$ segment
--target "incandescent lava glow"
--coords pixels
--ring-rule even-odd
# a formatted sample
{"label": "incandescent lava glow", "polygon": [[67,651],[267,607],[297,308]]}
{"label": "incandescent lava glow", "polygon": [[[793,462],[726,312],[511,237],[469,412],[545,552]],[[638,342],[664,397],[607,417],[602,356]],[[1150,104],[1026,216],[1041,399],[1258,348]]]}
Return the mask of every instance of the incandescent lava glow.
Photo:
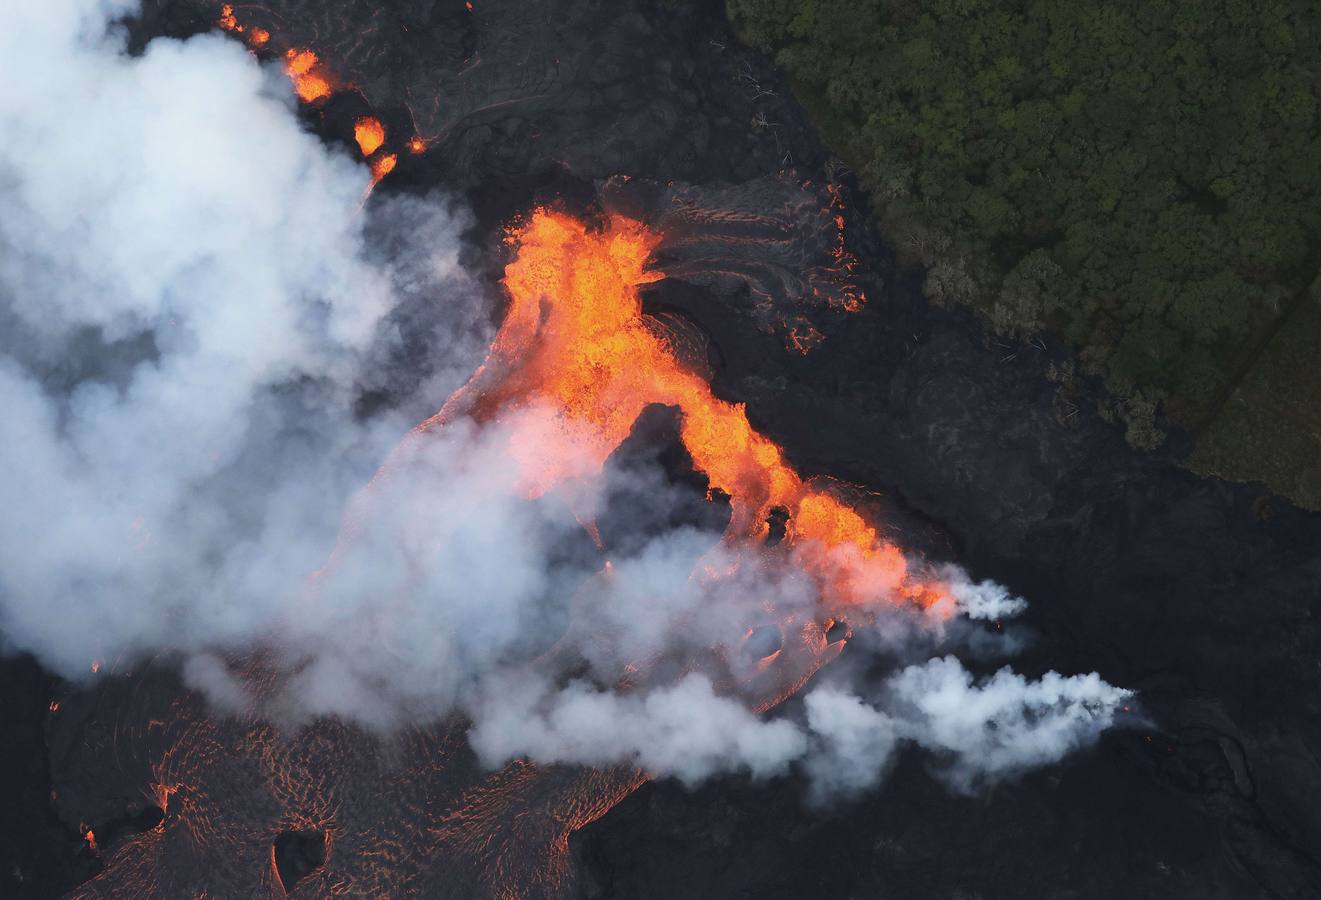
{"label": "incandescent lava glow", "polygon": [[266,45],[270,39],[270,33],[265,29],[258,27],[249,28],[239,23],[232,4],[224,4],[221,9],[221,13],[216,23],[222,30],[239,34],[246,34],[249,45],[254,48]]}
{"label": "incandescent lava glow", "polygon": [[393,171],[397,164],[397,156],[392,153],[378,156],[372,160],[370,166],[373,184],[377,183]]}
{"label": "incandescent lava glow", "polygon": [[[308,49],[289,48],[285,53],[285,71],[293,83],[296,95],[306,104],[326,98],[334,91],[328,74],[316,53]],[[216,23],[223,31],[239,35],[245,35],[249,47],[254,53],[259,48],[265,48],[271,41],[271,33],[263,28],[246,26],[239,21],[232,4],[224,4]],[[380,139],[371,151],[364,151],[364,156],[369,155],[384,142],[384,131],[379,122],[371,118],[380,132]]]}
{"label": "incandescent lava glow", "polygon": [[[345,86],[341,81],[334,79],[315,51],[305,48],[291,47],[284,51],[284,71],[291,80],[296,95],[301,102],[309,104],[329,98],[336,90]],[[354,138],[363,157],[368,158],[373,186],[397,168],[398,156],[393,153],[378,152],[385,144],[387,135],[384,124],[377,117],[364,115],[358,118],[354,126]],[[240,22],[232,4],[224,4],[216,23],[224,31],[245,37],[250,51],[257,55],[259,50],[270,53],[271,33],[264,28],[246,26]],[[411,153],[421,153],[427,148],[420,138],[415,137],[406,144]]]}
{"label": "incandescent lava glow", "polygon": [[707,380],[686,366],[643,317],[640,288],[663,277],[648,265],[661,236],[634,220],[616,214],[602,231],[594,231],[566,214],[540,209],[510,231],[509,240],[516,249],[503,278],[510,305],[482,370],[420,431],[443,421],[453,406],[469,403],[475,419],[491,418],[512,428],[509,452],[518,464],[522,490],[531,498],[576,480],[594,478],[649,404],[676,406],[682,411],[681,437],[697,468],[708,477],[711,488],[730,495],[732,514],[724,539],[727,545],[752,546],[766,542],[772,510],[788,512],[787,538],[796,564],[816,579],[824,603],[855,607],[889,597],[931,608],[946,594],[942,585],[925,582],[910,570],[904,552],[881,536],[860,512],[826,489],[800,476],[787,462],[780,447],[750,425],[744,406],[717,398]]}
{"label": "incandescent lava glow", "polygon": [[319,62],[317,54],[308,49],[298,50],[292,48],[286,52],[285,72],[294,83],[295,92],[301,101],[309,103],[329,96],[332,91],[330,83]]}
{"label": "incandescent lava glow", "polygon": [[386,136],[385,129],[380,120],[370,116],[362,116],[355,121],[354,132],[354,138],[359,147],[361,154],[365,157],[369,157],[384,144]]}

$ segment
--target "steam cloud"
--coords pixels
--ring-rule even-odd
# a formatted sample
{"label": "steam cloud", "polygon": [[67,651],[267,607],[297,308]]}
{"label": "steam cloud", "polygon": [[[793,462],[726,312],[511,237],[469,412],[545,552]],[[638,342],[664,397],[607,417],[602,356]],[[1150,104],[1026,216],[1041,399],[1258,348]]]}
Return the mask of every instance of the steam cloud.
{"label": "steam cloud", "polygon": [[[275,647],[293,674],[271,709],[295,719],[338,713],[379,729],[460,711],[471,717],[473,748],[491,765],[513,756],[593,764],[625,762],[692,782],[727,770],[767,777],[800,765],[820,799],[874,786],[904,743],[928,748],[958,790],[1050,762],[1095,739],[1130,694],[1092,675],[1028,680],[1005,669],[979,682],[952,655],[904,666],[870,692],[830,681],[809,691],[800,719],[758,717],[696,673],[642,691],[609,691],[623,665],[723,642],[735,645],[763,602],[808,614],[814,600],[807,578],[746,567],[714,589],[689,577],[697,560],[721,553],[710,531],[690,525],[661,530],[616,556],[610,589],[595,597],[574,594],[600,560],[578,551],[564,499],[520,500],[506,427],[455,422],[374,492],[361,531],[314,594],[306,585],[334,548],[344,506],[411,425],[431,412],[478,362],[489,339],[486,298],[458,262],[464,216],[442,199],[380,198],[361,209],[370,178],[364,166],[299,129],[287,81],[221,37],[154,41],[135,59],[108,23],[136,7],[126,0],[51,0],[10,9],[0,40],[0,74],[11,88],[0,94],[0,324],[0,398],[6,417],[0,452],[0,633],[69,678],[85,677],[94,660],[124,666],[154,654],[182,660],[186,679],[228,710],[253,704],[225,658],[256,646]],[[1024,601],[949,568],[955,618],[946,626],[896,611],[858,640],[915,653],[938,644],[981,656],[1012,653],[1018,643],[976,623],[1021,614]],[[564,633],[570,595],[592,632],[568,631],[582,676],[528,666],[547,636]],[[589,508],[614,489],[640,490],[659,507],[683,505],[655,469],[612,474],[576,505]],[[382,389],[399,398],[392,411],[365,417],[355,407],[362,394]],[[421,341],[432,369],[403,364],[405,341]]]}
{"label": "steam cloud", "polygon": [[13,139],[0,148],[0,393],[7,413],[0,468],[0,587],[5,635],[68,675],[86,670],[93,661],[252,639],[306,574],[322,563],[346,494],[360,484],[406,426],[403,421],[363,423],[352,414],[356,391],[377,386],[372,367],[391,352],[391,312],[425,293],[444,323],[434,354],[463,370],[479,355],[460,295],[469,288],[457,263],[459,219],[440,203],[400,202],[380,213],[399,249],[393,262],[373,258],[358,210],[370,178],[361,166],[299,129],[285,79],[258,67],[242,48],[218,37],[153,42],[140,59],[124,56],[121,37],[104,37],[107,14],[128,11],[130,4],[58,0],[19,6],[0,40],[0,71],[11,87],[0,100],[0,122]]}

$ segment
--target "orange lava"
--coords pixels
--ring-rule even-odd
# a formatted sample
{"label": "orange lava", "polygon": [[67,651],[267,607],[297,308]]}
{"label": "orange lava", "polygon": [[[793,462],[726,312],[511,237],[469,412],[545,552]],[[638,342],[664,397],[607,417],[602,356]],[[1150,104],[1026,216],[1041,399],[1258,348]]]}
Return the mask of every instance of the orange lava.
{"label": "orange lava", "polygon": [[332,91],[330,82],[323,72],[316,54],[310,50],[301,50],[289,49],[286,54],[286,72],[293,82],[296,94],[303,102],[310,103],[329,96]]}
{"label": "orange lava", "polygon": [[286,55],[286,73],[292,77],[296,77],[307,74],[318,64],[318,56],[310,50],[297,51],[290,49]]}
{"label": "orange lava", "polygon": [[378,182],[395,169],[397,162],[397,156],[394,154],[384,154],[373,159],[371,163],[371,168],[373,183]]}
{"label": "orange lava", "polygon": [[[505,367],[508,374],[474,401],[477,409],[493,410],[495,419],[515,423],[511,451],[519,465],[527,494],[536,497],[572,478],[593,476],[629,433],[640,412],[649,404],[675,405],[682,410],[681,437],[697,468],[707,475],[711,486],[730,495],[733,514],[726,542],[760,542],[768,533],[767,516],[778,506],[789,512],[788,540],[794,545],[797,562],[818,578],[831,600],[853,605],[898,595],[930,606],[940,591],[912,579],[903,552],[880,535],[855,508],[803,478],[787,463],[779,446],[750,426],[744,406],[719,399],[705,380],[685,366],[643,318],[639,288],[662,277],[647,265],[660,236],[637,222],[618,215],[598,234],[567,215],[539,209],[509,236],[518,249],[503,279],[511,302],[484,371]],[[514,414],[521,410],[541,410],[526,430]]]}
{"label": "orange lava", "polygon": [[[296,94],[303,103],[311,103],[328,97],[333,91],[331,79],[315,52],[309,49],[289,48],[285,54],[285,71],[293,83]],[[245,34],[249,47],[254,50],[268,45],[271,40],[270,32],[263,28],[257,27],[248,28],[239,22],[233,4],[223,4],[216,24],[223,30],[241,35]],[[384,142],[384,128],[372,118],[380,132],[380,138],[369,152],[364,149],[364,155],[369,155]]]}
{"label": "orange lava", "polygon": [[[341,85],[312,49],[292,47],[284,51],[284,70],[293,83],[296,96],[304,103],[313,103],[330,97]],[[255,54],[259,48],[267,48],[272,40],[271,32],[261,27],[247,27],[239,21],[232,4],[223,4],[217,24],[222,30],[245,36],[250,50]],[[355,122],[354,137],[364,158],[373,157],[386,143],[386,130],[382,122],[374,116],[362,116]],[[394,170],[398,162],[396,154],[381,154],[370,161],[373,185]],[[414,137],[407,145],[410,152],[421,153],[427,148],[420,138]]]}
{"label": "orange lava", "polygon": [[386,136],[385,128],[379,120],[370,116],[364,116],[357,119],[354,129],[354,137],[364,157],[369,157],[384,144]]}
{"label": "orange lava", "polygon": [[224,4],[221,8],[221,13],[216,23],[221,29],[238,34],[246,34],[249,46],[254,49],[266,45],[270,39],[270,33],[265,29],[258,27],[254,27],[250,29],[239,23],[232,4]]}

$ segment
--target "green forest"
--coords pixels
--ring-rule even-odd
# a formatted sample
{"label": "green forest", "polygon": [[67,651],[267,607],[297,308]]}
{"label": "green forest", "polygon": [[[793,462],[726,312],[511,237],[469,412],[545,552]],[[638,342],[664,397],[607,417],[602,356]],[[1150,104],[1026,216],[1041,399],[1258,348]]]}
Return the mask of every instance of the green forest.
{"label": "green forest", "polygon": [[1321,507],[1321,208],[1321,129],[1321,5],[1291,0],[1119,0],[1096,5],[1049,0],[728,0],[729,15],[742,39],[781,65],[833,152],[853,171],[872,200],[880,232],[906,265],[923,274],[925,292],[933,302],[971,307],[1006,339],[1052,333],[1070,345],[1078,373],[1099,377],[1108,395],[1101,409],[1139,449],[1159,446],[1173,426],[1193,435],[1192,469],[1237,480],[1261,482],[1305,506]]}

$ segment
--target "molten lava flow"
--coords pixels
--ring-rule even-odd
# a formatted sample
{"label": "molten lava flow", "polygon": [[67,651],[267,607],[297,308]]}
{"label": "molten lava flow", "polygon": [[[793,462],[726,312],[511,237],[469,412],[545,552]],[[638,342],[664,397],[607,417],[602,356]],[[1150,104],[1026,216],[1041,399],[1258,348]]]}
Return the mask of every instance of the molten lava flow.
{"label": "molten lava flow", "polygon": [[[289,48],[285,54],[285,71],[292,81],[297,95],[304,102],[309,103],[328,97],[332,92],[332,85],[328,74],[322,66],[316,53],[308,49]],[[271,39],[270,31],[256,26],[250,29],[238,21],[233,4],[224,4],[216,23],[224,31],[246,36],[249,47],[255,51],[269,44]],[[384,140],[384,130],[376,121],[376,127],[381,131],[381,139],[371,151],[364,151],[364,155],[370,155]]]}
{"label": "molten lava flow", "polygon": [[[795,547],[798,563],[819,579],[823,595],[833,602],[861,604],[896,595],[931,605],[941,590],[911,578],[904,554],[875,530],[856,509],[797,475],[778,446],[750,426],[744,407],[718,398],[704,379],[680,363],[672,349],[643,319],[639,288],[660,278],[647,264],[660,236],[624,216],[612,216],[608,229],[598,234],[566,215],[540,209],[510,236],[518,250],[504,277],[511,304],[485,367],[481,396],[470,398],[477,413],[512,422],[515,411],[549,405],[553,413],[549,429],[539,426],[534,433],[513,433],[511,454],[519,461],[527,494],[533,498],[573,478],[599,472],[607,457],[625,438],[644,407],[659,403],[682,409],[681,437],[697,468],[708,476],[712,488],[730,494],[734,514],[725,540],[731,543],[759,543],[768,535],[768,517],[776,507],[788,512],[788,539]],[[505,370],[503,380],[490,384],[491,370]]]}
{"label": "molten lava flow", "polygon": [[[284,68],[300,101],[310,104],[330,97],[341,84],[337,83],[315,52],[306,48],[291,47],[284,51]],[[354,138],[363,157],[369,159],[373,187],[397,167],[398,160],[397,154],[382,152],[387,136],[384,124],[375,116],[362,116],[357,119],[354,126]],[[269,53],[272,36],[265,28],[246,26],[239,21],[232,4],[224,4],[216,23],[223,31],[246,36],[248,46],[254,54],[264,49]],[[411,153],[421,153],[427,148],[420,137],[415,137],[406,144]]]}
{"label": "molten lava flow", "polygon": [[296,94],[303,102],[310,103],[329,96],[332,90],[329,80],[319,63],[317,55],[311,50],[301,50],[289,49],[286,54],[286,72],[293,82]]}
{"label": "molten lava flow", "polygon": [[[844,241],[844,230],[845,222],[844,213],[845,205],[839,184],[832,181],[825,186],[830,199],[829,203],[837,228],[837,236],[832,255],[838,265],[845,271],[852,272],[858,263],[856,257],[848,251]],[[861,291],[847,289],[839,300],[846,312],[856,312],[861,309],[865,299]]]}
{"label": "molten lava flow", "polygon": [[354,129],[354,137],[364,157],[369,157],[383,145],[386,137],[385,128],[379,120],[370,116],[364,116],[357,119]]}
{"label": "molten lava flow", "polygon": [[394,154],[384,154],[374,158],[371,162],[371,168],[373,184],[377,183],[394,170],[397,164],[397,156]]}
{"label": "molten lava flow", "polygon": [[221,9],[221,13],[216,24],[225,31],[241,34],[247,34],[247,39],[250,47],[255,48],[263,46],[269,42],[270,38],[269,32],[262,28],[256,27],[250,29],[239,23],[232,4],[224,4]]}

